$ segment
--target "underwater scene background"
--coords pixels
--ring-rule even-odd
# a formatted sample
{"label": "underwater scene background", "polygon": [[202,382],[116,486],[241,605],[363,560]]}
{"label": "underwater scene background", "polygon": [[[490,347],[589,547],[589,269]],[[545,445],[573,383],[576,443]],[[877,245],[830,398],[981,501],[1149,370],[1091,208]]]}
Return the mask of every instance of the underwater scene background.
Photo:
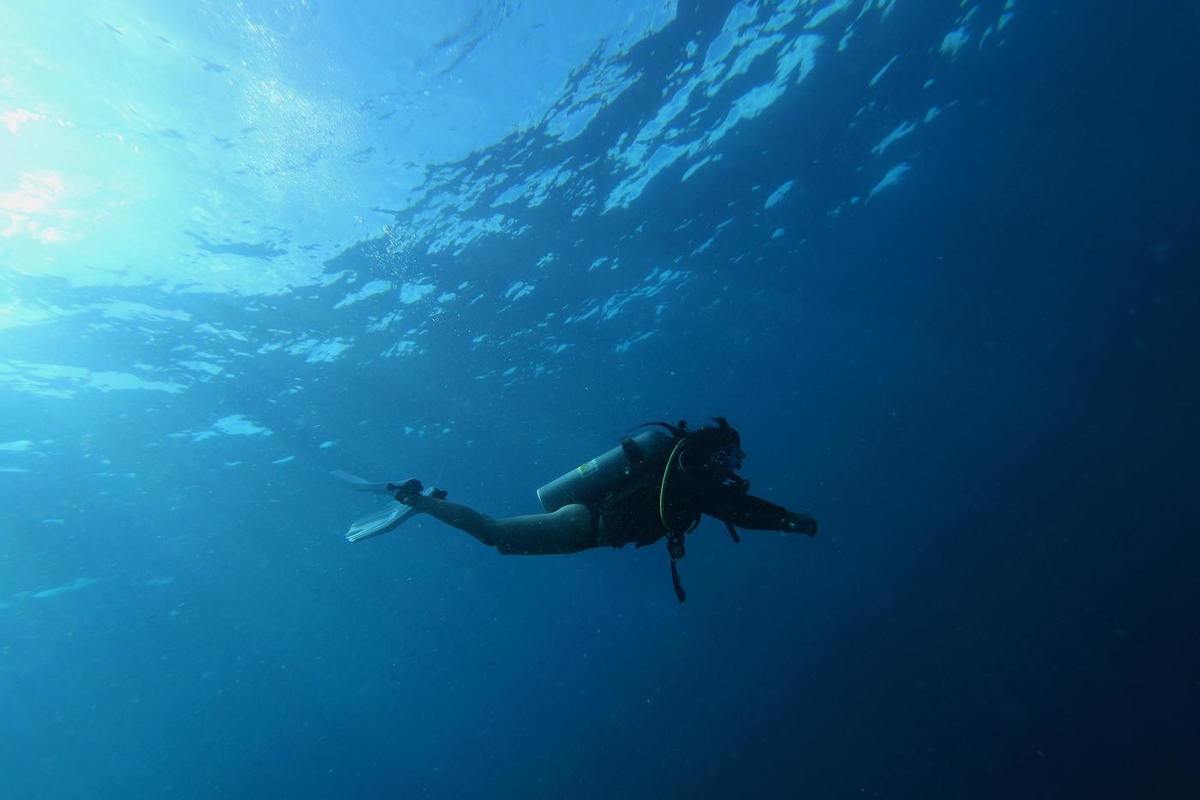
{"label": "underwater scene background", "polygon": [[[8,0],[0,5],[0,789],[3,798],[208,797],[1195,797],[1200,781],[1196,463],[1200,16],[1193,4],[1010,0],[844,0],[745,2],[487,0],[387,3]],[[689,537],[685,605],[675,601],[662,545],[549,557],[506,557],[429,518],[351,546],[342,533],[379,504],[336,484],[337,468],[378,480],[417,477],[492,515],[536,512],[535,488],[604,450],[639,422],[720,416],[739,428],[754,493],[820,519],[817,538],[747,531],[738,545],[711,519]]]}

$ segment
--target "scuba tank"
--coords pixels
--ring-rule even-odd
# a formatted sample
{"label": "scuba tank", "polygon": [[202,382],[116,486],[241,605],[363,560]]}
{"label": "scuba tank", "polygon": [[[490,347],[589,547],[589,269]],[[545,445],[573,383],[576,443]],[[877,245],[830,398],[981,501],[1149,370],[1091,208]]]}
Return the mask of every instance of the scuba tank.
{"label": "scuba tank", "polygon": [[549,514],[572,503],[594,504],[629,481],[646,463],[662,463],[677,439],[663,431],[649,430],[630,438],[623,438],[620,445],[609,450],[539,488],[537,494],[544,511]]}

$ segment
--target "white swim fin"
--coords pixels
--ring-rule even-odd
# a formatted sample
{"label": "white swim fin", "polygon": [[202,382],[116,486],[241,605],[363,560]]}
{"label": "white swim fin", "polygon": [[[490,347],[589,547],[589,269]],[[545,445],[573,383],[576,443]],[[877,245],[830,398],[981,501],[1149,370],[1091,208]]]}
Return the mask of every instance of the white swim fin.
{"label": "white swim fin", "polygon": [[355,542],[387,533],[399,527],[416,514],[416,510],[397,503],[393,503],[372,514],[358,520],[351,525],[345,536],[347,542]]}
{"label": "white swim fin", "polygon": [[[417,514],[416,510],[397,501],[353,523],[345,535],[346,541],[353,542],[387,533],[397,528]],[[445,499],[447,493],[443,490],[435,488],[423,490],[419,481],[411,479],[406,481],[382,482],[372,482],[341,470],[335,470],[331,474],[352,489],[395,497],[399,492],[424,494],[439,499]]]}
{"label": "white swim fin", "polygon": [[353,490],[392,495],[404,484],[404,480],[392,482],[371,482],[342,470],[334,470],[330,474]]}

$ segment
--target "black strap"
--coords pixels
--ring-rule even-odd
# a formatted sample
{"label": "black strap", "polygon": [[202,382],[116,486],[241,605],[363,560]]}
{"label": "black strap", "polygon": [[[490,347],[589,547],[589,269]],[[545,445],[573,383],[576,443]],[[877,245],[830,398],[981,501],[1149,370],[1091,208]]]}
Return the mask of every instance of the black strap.
{"label": "black strap", "polygon": [[685,548],[684,535],[672,533],[666,537],[667,547],[670,557],[674,561],[684,558],[685,554]]}
{"label": "black strap", "polygon": [[624,452],[629,463],[629,468],[630,472],[637,472],[641,466],[645,463],[646,459],[644,451],[639,444],[629,437],[621,437],[620,444]]}
{"label": "black strap", "polygon": [[726,522],[725,524],[728,531],[732,538],[735,543],[740,543],[741,539],[735,527],[730,523]]}
{"label": "black strap", "polygon": [[686,601],[686,593],[682,585],[679,575],[677,567],[676,559],[672,558],[670,562],[670,566],[673,585],[678,600],[681,604]]}
{"label": "black strap", "polygon": [[673,585],[678,600],[682,604],[686,599],[686,593],[683,588],[678,571],[677,562],[684,557],[686,553],[685,549],[684,534],[671,532],[667,537],[667,547],[670,559],[670,566]]}

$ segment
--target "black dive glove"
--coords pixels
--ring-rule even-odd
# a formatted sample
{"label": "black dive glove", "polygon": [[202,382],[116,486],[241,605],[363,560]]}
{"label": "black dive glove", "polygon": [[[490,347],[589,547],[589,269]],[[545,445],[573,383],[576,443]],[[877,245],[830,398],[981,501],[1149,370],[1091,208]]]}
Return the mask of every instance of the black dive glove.
{"label": "black dive glove", "polygon": [[811,537],[815,536],[818,529],[817,521],[812,516],[805,514],[789,512],[782,526],[782,530],[786,532],[792,532],[805,534]]}

